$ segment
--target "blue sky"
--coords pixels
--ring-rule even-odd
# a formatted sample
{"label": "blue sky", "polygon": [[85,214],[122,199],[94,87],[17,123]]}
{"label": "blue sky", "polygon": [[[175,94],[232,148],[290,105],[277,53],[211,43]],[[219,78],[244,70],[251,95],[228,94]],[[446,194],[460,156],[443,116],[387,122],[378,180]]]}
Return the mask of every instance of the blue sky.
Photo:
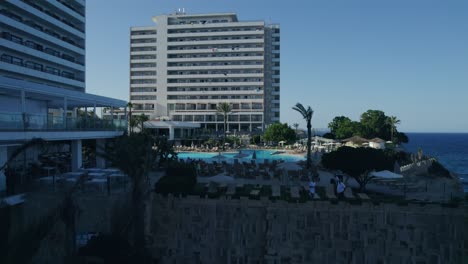
{"label": "blue sky", "polygon": [[291,1],[251,0],[115,0],[111,1],[87,1],[87,58],[86,83],[88,92],[128,100],[129,94],[129,27],[152,25],[152,16],[173,13],[177,8],[184,7],[187,13],[236,12],[240,20],[263,20],[281,25],[281,121],[306,126],[298,114],[290,109],[297,101],[314,108],[313,128],[325,128],[334,116],[343,115],[357,121],[361,113],[369,109],[383,110],[387,115],[395,115],[402,121],[398,130],[408,132],[468,132],[468,1],[460,0],[433,1],[429,0],[295,0]]}

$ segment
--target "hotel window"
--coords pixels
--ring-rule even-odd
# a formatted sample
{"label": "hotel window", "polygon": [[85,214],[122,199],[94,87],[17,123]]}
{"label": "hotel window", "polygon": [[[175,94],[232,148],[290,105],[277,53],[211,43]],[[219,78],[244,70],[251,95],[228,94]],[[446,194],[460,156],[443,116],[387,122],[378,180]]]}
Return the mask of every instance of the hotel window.
{"label": "hotel window", "polygon": [[59,52],[55,50],[50,48],[46,48],[44,51],[45,53],[58,57],[60,57],[60,53]]}
{"label": "hotel window", "polygon": [[65,71],[62,71],[62,76],[67,78],[74,79],[75,77],[75,75],[73,73]]}
{"label": "hotel window", "polygon": [[60,75],[60,71],[57,69],[52,67],[46,66],[45,71],[45,72],[50,73],[56,75]]}
{"label": "hotel window", "polygon": [[11,63],[12,57],[12,56],[5,54],[3,54],[0,58],[0,60],[6,62]]}
{"label": "hotel window", "polygon": [[11,41],[16,43],[21,44],[23,43],[22,38],[19,37],[14,35],[10,35],[10,39]]}
{"label": "hotel window", "polygon": [[15,57],[11,57],[11,63],[17,65],[22,66],[23,64],[23,59],[22,59]]}

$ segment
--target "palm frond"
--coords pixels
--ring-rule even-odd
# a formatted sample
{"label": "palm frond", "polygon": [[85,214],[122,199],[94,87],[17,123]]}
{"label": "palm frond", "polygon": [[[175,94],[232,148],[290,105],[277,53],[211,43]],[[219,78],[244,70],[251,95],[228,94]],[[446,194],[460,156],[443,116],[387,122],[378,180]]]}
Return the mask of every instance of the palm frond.
{"label": "palm frond", "polygon": [[9,159],[2,165],[1,164],[0,171],[1,171],[7,167],[14,159],[26,150],[31,147],[39,145],[43,145],[45,144],[45,140],[41,138],[34,138],[26,142],[13,152]]}
{"label": "palm frond", "polygon": [[216,110],[221,113],[226,114],[230,113],[232,111],[232,107],[229,103],[223,102],[224,103],[219,103],[217,106]]}

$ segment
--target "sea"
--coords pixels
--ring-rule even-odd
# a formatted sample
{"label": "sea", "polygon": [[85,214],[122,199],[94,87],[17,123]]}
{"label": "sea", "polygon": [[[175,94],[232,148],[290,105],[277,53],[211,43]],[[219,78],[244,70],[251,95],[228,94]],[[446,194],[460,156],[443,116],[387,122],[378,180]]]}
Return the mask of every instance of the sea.
{"label": "sea", "polygon": [[408,143],[403,145],[404,149],[409,152],[416,153],[420,147],[425,155],[429,155],[434,157],[449,170],[457,174],[460,178],[463,184],[465,193],[468,193],[468,133],[406,133],[409,139]]}

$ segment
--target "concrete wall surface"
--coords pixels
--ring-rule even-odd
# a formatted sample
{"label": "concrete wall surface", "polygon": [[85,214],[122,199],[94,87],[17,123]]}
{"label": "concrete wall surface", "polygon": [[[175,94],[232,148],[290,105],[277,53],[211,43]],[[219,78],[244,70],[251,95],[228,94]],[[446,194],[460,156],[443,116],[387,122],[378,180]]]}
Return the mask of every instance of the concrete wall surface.
{"label": "concrete wall surface", "polygon": [[468,219],[465,208],[450,208],[437,205],[414,205],[400,206],[392,204],[371,204],[353,205],[342,202],[335,204],[324,201],[310,202],[303,204],[293,204],[280,201],[254,200],[207,199],[196,197],[181,198],[154,196],[151,229],[154,242],[151,252],[163,263],[284,263],[360,263],[466,263],[468,252],[468,241],[466,229]]}

